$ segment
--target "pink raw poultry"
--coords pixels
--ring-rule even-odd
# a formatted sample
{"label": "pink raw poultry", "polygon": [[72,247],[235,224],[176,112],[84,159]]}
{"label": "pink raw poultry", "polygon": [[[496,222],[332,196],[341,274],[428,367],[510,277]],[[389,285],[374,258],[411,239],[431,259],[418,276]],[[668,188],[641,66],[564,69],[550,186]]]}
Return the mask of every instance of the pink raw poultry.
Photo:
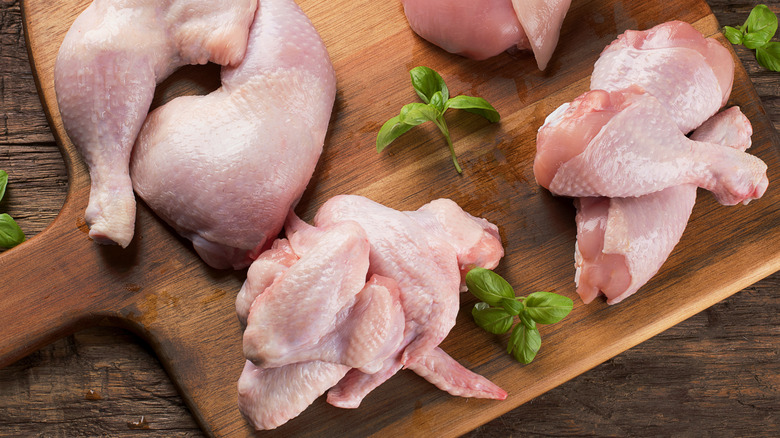
{"label": "pink raw poultry", "polygon": [[114,243],[127,247],[134,233],[135,203],[128,168],[132,148],[150,105],[156,85],[177,68],[186,64],[204,64],[209,61],[225,65],[237,65],[244,56],[249,28],[257,5],[257,0],[241,0],[226,2],[215,0],[96,0],[79,15],[66,35],[57,57],[54,74],[55,89],[64,127],[90,169],[91,191],[85,219],[90,228],[90,237],[100,243]]}
{"label": "pink raw poultry", "polygon": [[263,0],[251,28],[246,56],[238,67],[224,67],[222,71],[222,87],[208,95],[179,97],[150,113],[138,138],[132,158],[131,175],[136,192],[155,212],[181,234],[191,240],[199,255],[210,265],[217,268],[244,268],[272,242],[281,229],[287,214],[299,199],[311,177],[322,150],[336,91],[335,73],[324,44],[309,20],[293,0]]}
{"label": "pink raw poultry", "polygon": [[[575,258],[577,291],[584,303],[590,303],[600,292],[607,296],[607,304],[616,304],[634,293],[657,273],[683,234],[695,202],[697,189],[695,185],[680,185],[639,197],[621,198],[575,198],[577,230],[577,242],[575,246]],[[732,107],[714,116],[694,131],[691,138],[700,141],[727,146],[743,151],[750,147],[752,130],[750,123],[738,107]]]}
{"label": "pink raw poultry", "polygon": [[449,52],[480,60],[497,55],[513,47],[521,50],[532,49],[540,71],[545,69],[557,44],[562,23],[570,5],[570,0],[486,0],[482,1],[464,0],[402,0],[406,16],[411,28],[423,38]]}
{"label": "pink raw poultry", "polygon": [[465,273],[474,266],[494,268],[503,254],[496,227],[485,220],[472,217],[450,200],[436,200],[412,212],[397,212],[360,196],[337,196],[326,202],[315,217],[315,227],[307,225],[291,213],[285,228],[289,238],[280,240],[253,263],[237,300],[239,318],[247,321],[244,343],[248,362],[239,382],[240,408],[257,428],[273,428],[295,415],[330,387],[328,402],[338,407],[355,408],[370,391],[406,366],[445,391],[458,396],[504,399],[506,393],[486,379],[466,369],[437,346],[454,324]]}
{"label": "pink raw poultry", "polygon": [[[726,102],[732,87],[734,65],[730,53],[716,40],[704,37],[689,24],[674,21],[660,24],[646,31],[627,31],[605,49],[594,67],[590,91],[552,113],[539,132],[535,173],[538,182],[555,193],[580,191],[576,200],[578,229],[575,257],[577,291],[586,304],[603,292],[609,304],[615,304],[637,291],[657,272],[681,237],[695,202],[697,184],[714,191],[717,198],[724,204],[745,203],[762,195],[768,183],[765,163],[743,152],[750,144],[751,125],[737,107],[727,110],[710,119],[688,139],[683,134],[698,126]],[[561,169],[569,175],[562,177],[556,173]]]}
{"label": "pink raw poultry", "polygon": [[[290,248],[298,257],[289,268],[278,274],[250,269],[248,280],[240,293],[254,297],[244,335],[244,352],[248,359],[238,384],[239,408],[256,429],[272,429],[295,417],[318,397],[344,377],[353,366],[374,373],[389,355],[395,351],[403,338],[404,318],[397,285],[393,280],[375,275],[366,284],[369,245],[364,231],[354,222],[341,222],[330,227],[314,228],[296,220],[296,230],[290,234]],[[258,282],[269,285],[262,289],[255,288]],[[263,281],[262,276],[274,277],[273,281]]]}
{"label": "pink raw poultry", "polygon": [[687,133],[699,126],[718,111],[726,103],[731,92],[734,74],[734,65],[730,52],[715,39],[705,37],[688,23],[676,21],[660,24],[646,31],[627,31],[603,50],[594,67],[590,86],[591,90],[618,91],[636,84],[660,101],[682,132]]}
{"label": "pink raw poultry", "polygon": [[503,399],[507,394],[482,377],[468,371],[437,347],[454,325],[459,305],[459,291],[465,290],[464,275],[473,267],[494,268],[504,253],[496,227],[485,220],[471,216],[451,200],[441,199],[430,202],[415,211],[399,212],[359,196],[337,196],[324,203],[315,217],[315,226],[325,226],[343,221],[355,221],[364,228],[371,245],[369,273],[393,278],[399,286],[406,322],[404,339],[396,353],[389,357],[380,371],[372,374],[354,369],[328,394],[328,402],[340,407],[356,408],[368,393],[404,367],[409,368],[444,390],[454,395]]}
{"label": "pink raw poultry", "polygon": [[593,90],[585,93],[569,104],[565,104],[548,117],[538,134],[534,172],[538,183],[555,194],[574,197],[621,197],[640,196],[683,184],[693,184],[713,192],[719,202],[728,205],[747,202],[762,196],[768,185],[765,163],[756,157],[726,146],[692,140],[685,136],[660,102],[634,85],[628,89],[612,92]]}

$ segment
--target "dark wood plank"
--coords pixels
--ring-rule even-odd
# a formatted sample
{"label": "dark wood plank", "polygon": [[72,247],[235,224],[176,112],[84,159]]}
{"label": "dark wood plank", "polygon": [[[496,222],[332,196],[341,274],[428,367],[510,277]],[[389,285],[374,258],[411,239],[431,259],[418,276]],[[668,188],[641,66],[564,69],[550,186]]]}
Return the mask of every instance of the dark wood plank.
{"label": "dark wood plank", "polygon": [[[777,293],[779,286],[776,274],[697,315],[575,379],[543,395],[474,432],[486,436],[505,436],[511,433],[527,435],[673,435],[686,432],[718,434],[724,427],[738,435],[776,435],[779,429],[771,407],[777,404]],[[161,436],[195,436],[201,434],[173,390],[153,354],[137,338],[117,329],[95,328],[65,338],[0,371],[0,433],[4,436],[26,436],[40,433],[63,436],[157,433]],[[24,226],[30,235],[39,233],[55,216],[64,199],[66,175],[62,161],[46,126],[30,75],[25,82],[24,63],[13,62],[3,73],[3,103],[7,90],[25,90],[14,102],[25,102],[21,110],[5,120],[15,120],[0,140],[1,149],[0,168],[31,176],[13,180],[14,195],[0,207],[29,221]],[[772,76],[751,65],[748,54],[738,51],[776,128],[779,122],[776,104],[779,92]],[[6,69],[6,59],[24,59],[21,37],[6,39],[7,21],[18,20],[18,2],[2,2],[3,62],[1,68]],[[42,165],[51,166],[56,176],[37,173]],[[53,199],[39,202],[38,195],[45,188]],[[19,155],[29,150],[32,158],[19,160]],[[22,201],[35,198],[35,207]],[[410,160],[398,153],[392,159]],[[28,190],[24,197],[14,190]],[[9,58],[5,50],[16,50]],[[19,379],[27,385],[14,385]],[[35,124],[43,120],[43,129]]]}

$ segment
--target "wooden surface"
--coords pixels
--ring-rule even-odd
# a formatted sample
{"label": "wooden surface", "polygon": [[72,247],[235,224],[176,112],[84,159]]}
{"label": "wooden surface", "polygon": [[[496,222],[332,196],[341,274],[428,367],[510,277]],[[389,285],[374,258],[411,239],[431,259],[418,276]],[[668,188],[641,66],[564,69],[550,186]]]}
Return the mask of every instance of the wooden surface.
{"label": "wooden surface", "polygon": [[[771,184],[765,199],[749,206],[725,210],[703,193],[682,243],[656,281],[619,307],[577,305],[564,326],[543,332],[543,351],[531,367],[521,367],[502,356],[501,341],[479,334],[464,313],[443,347],[466,364],[493,379],[513,394],[506,403],[452,399],[407,372],[395,377],[357,411],[342,412],[318,402],[285,431],[367,432],[383,421],[394,432],[449,431],[459,433],[512,408],[531,393],[549,391],[471,433],[477,436],[534,435],[674,435],[679,434],[778,435],[778,273],[723,301],[719,301],[763,274],[778,241],[766,232],[777,227],[776,192]],[[548,76],[537,74],[528,59],[504,57],[481,65],[457,61],[387,23],[356,22],[353,35],[329,42],[327,20],[334,15],[309,1],[315,12],[339,73],[340,93],[326,153],[300,211],[308,216],[327,197],[338,192],[367,194],[396,208],[414,208],[434,196],[451,196],[474,214],[486,216],[501,226],[508,252],[501,271],[515,284],[573,294],[571,258],[573,227],[571,206],[538,192],[528,180],[529,138],[549,109],[581,92],[588,64],[615,35],[615,30],[627,22],[643,28],[668,15],[708,26],[706,8],[688,4],[647,9],[648,16],[638,20],[629,6],[610,2],[601,17],[616,19],[600,27],[583,20],[584,28],[570,29]],[[201,433],[158,361],[159,357],[195,409],[234,390],[234,378],[224,391],[210,392],[183,375],[181,369],[204,367],[200,361],[209,351],[228,363],[237,352],[213,350],[234,327],[231,314],[211,341],[186,339],[181,349],[159,339],[183,334],[163,325],[170,312],[190,305],[199,313],[228,308],[234,292],[220,288],[193,292],[181,286],[182,277],[229,285],[240,284],[240,275],[211,273],[192,261],[187,245],[164,234],[168,231],[142,212],[141,237],[129,264],[125,255],[87,245],[76,219],[61,228],[71,230],[67,246],[48,251],[45,244],[60,220],[79,211],[65,209],[53,226],[45,230],[65,201],[68,176],[39,103],[25,53],[18,1],[4,1],[0,11],[2,119],[0,166],[11,174],[11,187],[0,208],[16,217],[28,234],[42,236],[0,256],[3,295],[19,284],[47,290],[46,299],[63,290],[93,296],[95,287],[106,281],[106,272],[84,272],[83,268],[102,263],[115,287],[108,295],[126,307],[82,316],[66,315],[74,329],[84,322],[115,323],[119,321],[141,334],[146,342],[123,330],[103,327],[80,330],[41,349],[37,343],[23,347],[33,353],[0,370],[0,435],[13,436],[134,435],[185,436]],[[423,62],[441,71],[455,93],[480,94],[498,106],[505,119],[498,128],[467,117],[455,118],[462,131],[453,131],[466,176],[455,176],[443,147],[434,136],[404,142],[388,156],[374,156],[370,140],[381,122],[410,98],[405,70]],[[744,107],[756,126],[756,153],[767,161],[778,161],[767,143],[780,123],[778,74],[761,71],[746,50],[737,51],[750,76],[738,74],[734,100]],[[753,4],[709,1],[721,23],[741,24]],[[361,69],[363,57],[340,48],[358,43],[367,45],[390,67]],[[26,308],[40,309],[48,304],[27,297],[0,322],[5,337],[9,322],[23,317]],[[39,331],[60,308],[22,320],[43,339],[61,334]],[[171,259],[158,255],[154,271],[134,272],[162,245],[177,256]],[[614,358],[609,357],[693,314],[690,318]],[[348,160],[345,153],[363,145],[368,152]],[[603,361],[607,362],[552,390],[557,384]],[[689,305],[690,296],[708,296],[713,301]],[[83,176],[76,162],[70,192]],[[754,84],[769,118],[762,113],[749,82]],[[207,323],[196,316],[181,331]],[[368,2],[354,2],[354,14],[366,9]],[[424,172],[408,170],[417,159]],[[498,196],[510,186],[516,189],[509,197]],[[196,345],[202,349],[195,354],[182,352]],[[575,5],[573,18],[587,11]],[[556,103],[533,105],[543,97]],[[60,297],[60,304],[83,300]],[[244,428],[228,424],[239,436]],[[380,7],[398,13],[397,5]],[[367,177],[382,183],[364,185]]]}

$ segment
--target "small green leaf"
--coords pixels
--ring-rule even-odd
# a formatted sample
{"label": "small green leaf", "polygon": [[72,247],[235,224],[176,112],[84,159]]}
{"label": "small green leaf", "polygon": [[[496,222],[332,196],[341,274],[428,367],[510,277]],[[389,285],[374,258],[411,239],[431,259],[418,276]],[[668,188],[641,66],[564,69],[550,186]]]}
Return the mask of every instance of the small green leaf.
{"label": "small green leaf", "polygon": [[494,107],[483,98],[462,95],[451,98],[447,101],[445,106],[445,110],[448,108],[460,109],[477,114],[485,118],[491,122],[498,122],[500,119],[500,115]]}
{"label": "small green leaf", "polygon": [[416,92],[422,101],[428,104],[433,96],[437,91],[441,92],[444,101],[449,100],[449,91],[442,77],[435,71],[429,67],[419,66],[410,70],[412,84]]}
{"label": "small green leaf", "polygon": [[573,301],[569,298],[554,293],[546,292],[536,292],[531,294],[524,300],[524,304],[529,317],[538,323],[545,324],[552,324],[559,321],[569,314],[573,307]]}
{"label": "small green leaf", "polygon": [[752,49],[756,49],[763,46],[769,42],[777,30],[778,26],[778,20],[776,15],[764,4],[760,4],[753,8],[745,24],[746,32],[743,38],[743,45],[748,48]]}
{"label": "small green leaf", "polygon": [[762,47],[756,49],[756,58],[761,66],[769,70],[780,72],[780,42],[771,42]]}
{"label": "small green leaf", "polygon": [[536,322],[530,317],[528,312],[526,310],[519,314],[521,322],[528,328],[531,329],[536,329]]}
{"label": "small green leaf", "polygon": [[487,303],[492,306],[499,306],[502,298],[515,299],[514,290],[508,282],[499,275],[490,270],[482,268],[474,268],[467,273],[465,279],[468,290],[479,299]]}
{"label": "small green leaf", "polygon": [[387,121],[378,132],[376,143],[377,152],[381,152],[398,137],[411,129],[414,125],[410,125],[400,122],[400,116],[395,116]]}
{"label": "small green leaf", "polygon": [[25,236],[22,230],[10,215],[4,213],[0,215],[0,247],[7,248],[11,248],[21,243],[25,240]]}
{"label": "small green leaf", "polygon": [[445,110],[446,112],[445,101],[441,92],[437,90],[433,95],[430,100],[430,105],[436,108],[439,113],[443,114]]}
{"label": "small green leaf", "polygon": [[724,26],[723,33],[726,38],[733,44],[738,44],[736,45],[742,44],[743,36],[744,36],[743,32],[738,29],[730,26]]}
{"label": "small green leaf", "polygon": [[491,307],[486,303],[482,302],[476,304],[472,310],[472,315],[477,325],[483,329],[493,334],[502,334],[507,332],[511,328],[513,321],[513,316],[503,309]]}
{"label": "small green leaf", "polygon": [[440,115],[434,106],[420,103],[411,103],[402,107],[399,116],[402,123],[409,125],[414,126],[430,121],[435,121]]}
{"label": "small green leaf", "polygon": [[519,315],[524,309],[524,305],[520,302],[515,299],[506,298],[502,298],[500,301],[500,306],[512,315]]}
{"label": "small green leaf", "polygon": [[514,356],[516,360],[525,364],[530,363],[535,357],[541,346],[541,337],[538,329],[529,329],[523,324],[517,324],[513,329],[508,346],[508,352]]}
{"label": "small green leaf", "polygon": [[6,171],[2,170],[0,170],[0,202],[3,199],[5,192],[8,180],[8,175]]}

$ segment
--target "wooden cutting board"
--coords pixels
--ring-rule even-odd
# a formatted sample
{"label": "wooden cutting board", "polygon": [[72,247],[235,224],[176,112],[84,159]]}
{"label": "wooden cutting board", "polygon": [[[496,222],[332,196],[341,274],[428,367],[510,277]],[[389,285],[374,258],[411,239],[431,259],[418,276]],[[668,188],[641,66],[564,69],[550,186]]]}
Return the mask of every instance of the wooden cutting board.
{"label": "wooden cutting board", "polygon": [[[396,209],[414,209],[437,197],[451,197],[469,212],[499,225],[507,254],[498,269],[523,295],[537,290],[550,290],[575,299],[575,310],[560,324],[542,328],[543,347],[533,364],[523,367],[505,354],[506,337],[487,335],[471,322],[470,309],[476,300],[464,294],[457,325],[441,346],[465,366],[488,377],[510,393],[504,402],[465,399],[448,396],[412,373],[404,370],[369,395],[358,410],[339,410],[319,400],[297,418],[277,430],[259,435],[387,435],[452,436],[465,432],[525,402],[780,269],[780,192],[776,187],[780,155],[778,139],[739,61],[730,105],[740,105],[754,125],[753,152],[769,165],[770,188],[762,199],[745,206],[723,207],[702,191],[684,237],[658,275],[638,293],[615,307],[598,300],[586,307],[576,296],[573,279],[574,209],[569,199],[553,197],[535,184],[532,170],[536,131],[551,110],[587,90],[591,68],[603,48],[625,29],[643,29],[674,18],[689,22],[706,35],[717,34],[718,24],[704,1],[648,2],[597,0],[574,2],[565,22],[560,44],[546,73],[537,71],[531,55],[504,55],[477,63],[446,53],[415,36],[407,26],[400,3],[359,0],[298,1],[323,36],[338,74],[339,89],[324,154],[297,212],[310,220],[320,205],[335,194],[361,194]],[[236,408],[236,383],[243,364],[240,327],[235,316],[234,299],[246,273],[213,271],[200,261],[190,246],[140,204],[135,239],[128,249],[99,246],[88,240],[83,215],[89,193],[89,175],[63,130],[53,89],[53,63],[64,34],[88,0],[23,0],[25,31],[40,94],[69,171],[69,192],[61,213],[43,233],[14,249],[0,254],[0,272],[27,272],[18,278],[5,274],[0,289],[0,366],[8,364],[61,336],[91,324],[115,324],[134,330],[150,343],[204,430],[215,436],[244,436],[252,433]],[[408,80],[408,70],[417,65],[431,66],[442,74],[453,93],[483,96],[499,110],[503,121],[493,125],[469,113],[447,115],[464,174],[454,172],[445,144],[432,126],[422,126],[398,139],[383,155],[374,150],[376,130],[405,104],[417,100]],[[155,106],[181,93],[201,93],[218,87],[217,67],[186,68],[159,87]]]}

